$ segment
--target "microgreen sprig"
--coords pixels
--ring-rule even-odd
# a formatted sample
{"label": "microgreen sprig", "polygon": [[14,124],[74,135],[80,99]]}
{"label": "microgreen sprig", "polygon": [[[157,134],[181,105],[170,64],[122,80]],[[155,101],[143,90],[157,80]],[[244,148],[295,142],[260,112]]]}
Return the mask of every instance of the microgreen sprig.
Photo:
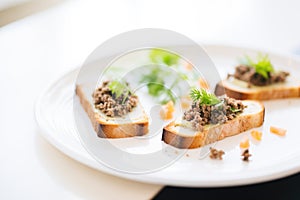
{"label": "microgreen sprig", "polygon": [[163,67],[170,67],[177,68],[180,60],[180,56],[162,49],[152,49],[149,53],[149,58],[151,62],[159,65],[153,65],[150,69],[149,73],[142,76],[140,82],[143,83],[147,83],[148,93],[153,97],[159,99],[160,103],[164,104],[172,100],[175,104],[176,99],[172,91],[173,87],[175,87],[180,81],[188,79],[187,75],[177,71],[178,76],[172,84],[170,88],[165,87],[166,81],[165,79],[170,75],[170,71]]}
{"label": "microgreen sprig", "polygon": [[264,54],[258,54],[257,59],[255,62],[253,59],[246,55],[244,59],[241,62],[241,64],[246,64],[244,65],[250,66],[255,68],[256,72],[257,73],[261,75],[266,79],[270,78],[269,77],[269,73],[271,72],[274,72],[274,69],[272,64],[267,54],[263,55]]}
{"label": "microgreen sprig", "polygon": [[111,81],[110,80],[108,87],[111,91],[113,95],[114,94],[116,98],[119,98],[123,93],[124,97],[123,95],[123,101],[125,101],[126,100],[128,96],[131,92],[127,84],[121,81],[115,80]]}
{"label": "microgreen sprig", "polygon": [[202,105],[215,105],[221,102],[221,100],[213,94],[209,93],[204,89],[201,89],[199,90],[195,88],[192,88],[190,94],[191,99],[195,102],[199,102],[201,106]]}

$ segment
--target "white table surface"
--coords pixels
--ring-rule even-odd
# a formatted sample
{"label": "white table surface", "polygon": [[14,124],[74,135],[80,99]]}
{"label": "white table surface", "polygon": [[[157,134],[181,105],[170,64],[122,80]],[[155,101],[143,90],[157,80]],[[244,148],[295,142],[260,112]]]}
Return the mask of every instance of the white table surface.
{"label": "white table surface", "polygon": [[162,186],[134,182],[107,175],[87,167],[69,158],[46,142],[41,136],[34,120],[33,108],[36,98],[42,89],[59,76],[70,69],[80,65],[93,49],[107,39],[119,33],[137,28],[153,27],[169,29],[182,33],[198,42],[229,44],[247,46],[280,52],[293,52],[300,46],[300,1],[252,1],[192,1],[186,0],[181,2],[153,0],[151,1],[67,1],[46,10],[0,28],[0,90],[2,94],[0,98],[0,189],[0,199],[148,199],[152,197],[160,190]]}

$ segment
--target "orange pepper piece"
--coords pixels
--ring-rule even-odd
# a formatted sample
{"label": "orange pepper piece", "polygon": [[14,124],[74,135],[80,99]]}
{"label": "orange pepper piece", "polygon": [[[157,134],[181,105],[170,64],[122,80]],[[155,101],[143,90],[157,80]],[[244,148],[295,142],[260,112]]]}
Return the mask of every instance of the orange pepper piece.
{"label": "orange pepper piece", "polygon": [[246,149],[249,148],[250,145],[249,140],[248,138],[240,142],[240,148]]}
{"label": "orange pepper piece", "polygon": [[192,101],[190,97],[188,96],[183,96],[182,98],[181,96],[180,103],[182,108],[185,109],[189,108],[190,104],[191,106]]}
{"label": "orange pepper piece", "polygon": [[169,120],[173,118],[173,113],[175,110],[173,101],[169,101],[168,103],[164,105],[160,111],[160,115],[161,119],[165,120]]}
{"label": "orange pepper piece", "polygon": [[279,127],[270,126],[270,132],[280,136],[285,136],[287,131],[286,129],[278,128]]}
{"label": "orange pepper piece", "polygon": [[262,132],[256,130],[252,130],[251,132],[251,136],[255,139],[259,141],[261,141],[262,137]]}
{"label": "orange pepper piece", "polygon": [[189,71],[193,69],[193,67],[191,63],[187,63],[189,64],[185,65],[185,68]]}
{"label": "orange pepper piece", "polygon": [[200,88],[209,89],[209,85],[208,85],[207,81],[201,78],[199,78],[199,82]]}

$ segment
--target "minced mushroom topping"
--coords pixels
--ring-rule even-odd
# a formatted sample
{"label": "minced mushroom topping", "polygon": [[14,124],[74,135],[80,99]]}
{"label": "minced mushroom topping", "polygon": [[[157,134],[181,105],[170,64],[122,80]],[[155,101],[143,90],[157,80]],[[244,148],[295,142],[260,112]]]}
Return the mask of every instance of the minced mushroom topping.
{"label": "minced mushroom topping", "polygon": [[244,151],[243,152],[241,156],[243,157],[242,160],[248,162],[249,161],[249,157],[253,156],[249,153],[249,149],[247,149]]}
{"label": "minced mushroom topping", "polygon": [[222,150],[218,150],[214,148],[210,147],[210,158],[213,159],[217,159],[222,160],[223,159],[222,156],[226,153]]}
{"label": "minced mushroom topping", "polygon": [[268,77],[267,78],[256,72],[255,68],[249,66],[243,65],[241,65],[236,67],[235,72],[233,75],[234,78],[244,81],[257,86],[263,86],[270,85],[276,83],[285,82],[287,77],[289,76],[289,73],[287,72],[281,71],[274,73],[276,72],[269,72],[267,73]]}
{"label": "minced mushroom topping", "polygon": [[[193,129],[199,131],[203,131],[205,125],[212,124],[224,123],[237,117],[243,111],[246,106],[242,102],[242,101],[227,97],[216,97],[215,95],[207,93],[205,90],[192,90],[191,94],[198,91],[200,97],[197,99],[191,95],[193,99],[193,104],[192,102],[191,108],[186,111],[183,116],[183,119],[191,123]],[[213,101],[209,101],[210,98]]]}
{"label": "minced mushroom topping", "polygon": [[128,83],[124,83],[117,81],[104,81],[101,86],[96,89],[92,95],[94,103],[96,109],[98,109],[106,115],[106,116],[111,117],[121,117],[132,111],[137,105],[138,101],[138,97],[131,92],[128,86]]}
{"label": "minced mushroom topping", "polygon": [[235,68],[235,73],[231,76],[230,73],[228,77],[232,76],[235,78],[243,81],[248,82],[249,87],[252,85],[261,86],[272,85],[270,84],[285,82],[287,77],[289,76],[289,72],[279,71],[275,71],[273,66],[268,56],[269,55],[266,55],[258,54],[257,59],[258,60],[254,61],[250,58],[251,57],[245,56],[244,60],[241,60],[241,64]]}

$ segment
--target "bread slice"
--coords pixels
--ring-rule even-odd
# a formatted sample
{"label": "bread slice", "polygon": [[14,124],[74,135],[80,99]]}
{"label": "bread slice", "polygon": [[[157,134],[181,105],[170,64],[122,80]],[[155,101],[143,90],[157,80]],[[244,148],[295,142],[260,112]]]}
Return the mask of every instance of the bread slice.
{"label": "bread slice", "polygon": [[262,125],[264,121],[264,117],[265,109],[262,103],[256,101],[246,100],[242,103],[247,106],[242,113],[232,120],[230,120],[223,124],[210,125],[206,125],[202,132],[195,131],[191,128],[183,123],[184,120],[180,120],[174,121],[167,125],[163,130],[162,140],[166,143],[178,148],[187,149],[191,149],[201,147],[208,144],[216,142],[230,136],[236,135],[243,132],[253,128],[258,127]]}
{"label": "bread slice", "polygon": [[231,79],[224,80],[218,83],[215,89],[215,94],[218,96],[225,94],[230,97],[241,100],[249,99],[254,100],[265,100],[278,99],[287,98],[300,97],[300,83],[297,81],[288,81],[284,83],[278,83],[267,86],[253,86],[253,85],[249,88],[247,83],[234,78],[229,78]]}
{"label": "bread slice", "polygon": [[148,133],[148,118],[145,112],[140,103],[134,108],[132,112],[128,113],[127,116],[114,118],[108,117],[97,109],[95,109],[92,99],[92,94],[94,87],[89,87],[82,85],[76,85],[76,95],[79,97],[81,105],[87,114],[92,124],[94,129],[99,137],[104,138],[123,138],[136,136],[140,136],[144,135]]}

